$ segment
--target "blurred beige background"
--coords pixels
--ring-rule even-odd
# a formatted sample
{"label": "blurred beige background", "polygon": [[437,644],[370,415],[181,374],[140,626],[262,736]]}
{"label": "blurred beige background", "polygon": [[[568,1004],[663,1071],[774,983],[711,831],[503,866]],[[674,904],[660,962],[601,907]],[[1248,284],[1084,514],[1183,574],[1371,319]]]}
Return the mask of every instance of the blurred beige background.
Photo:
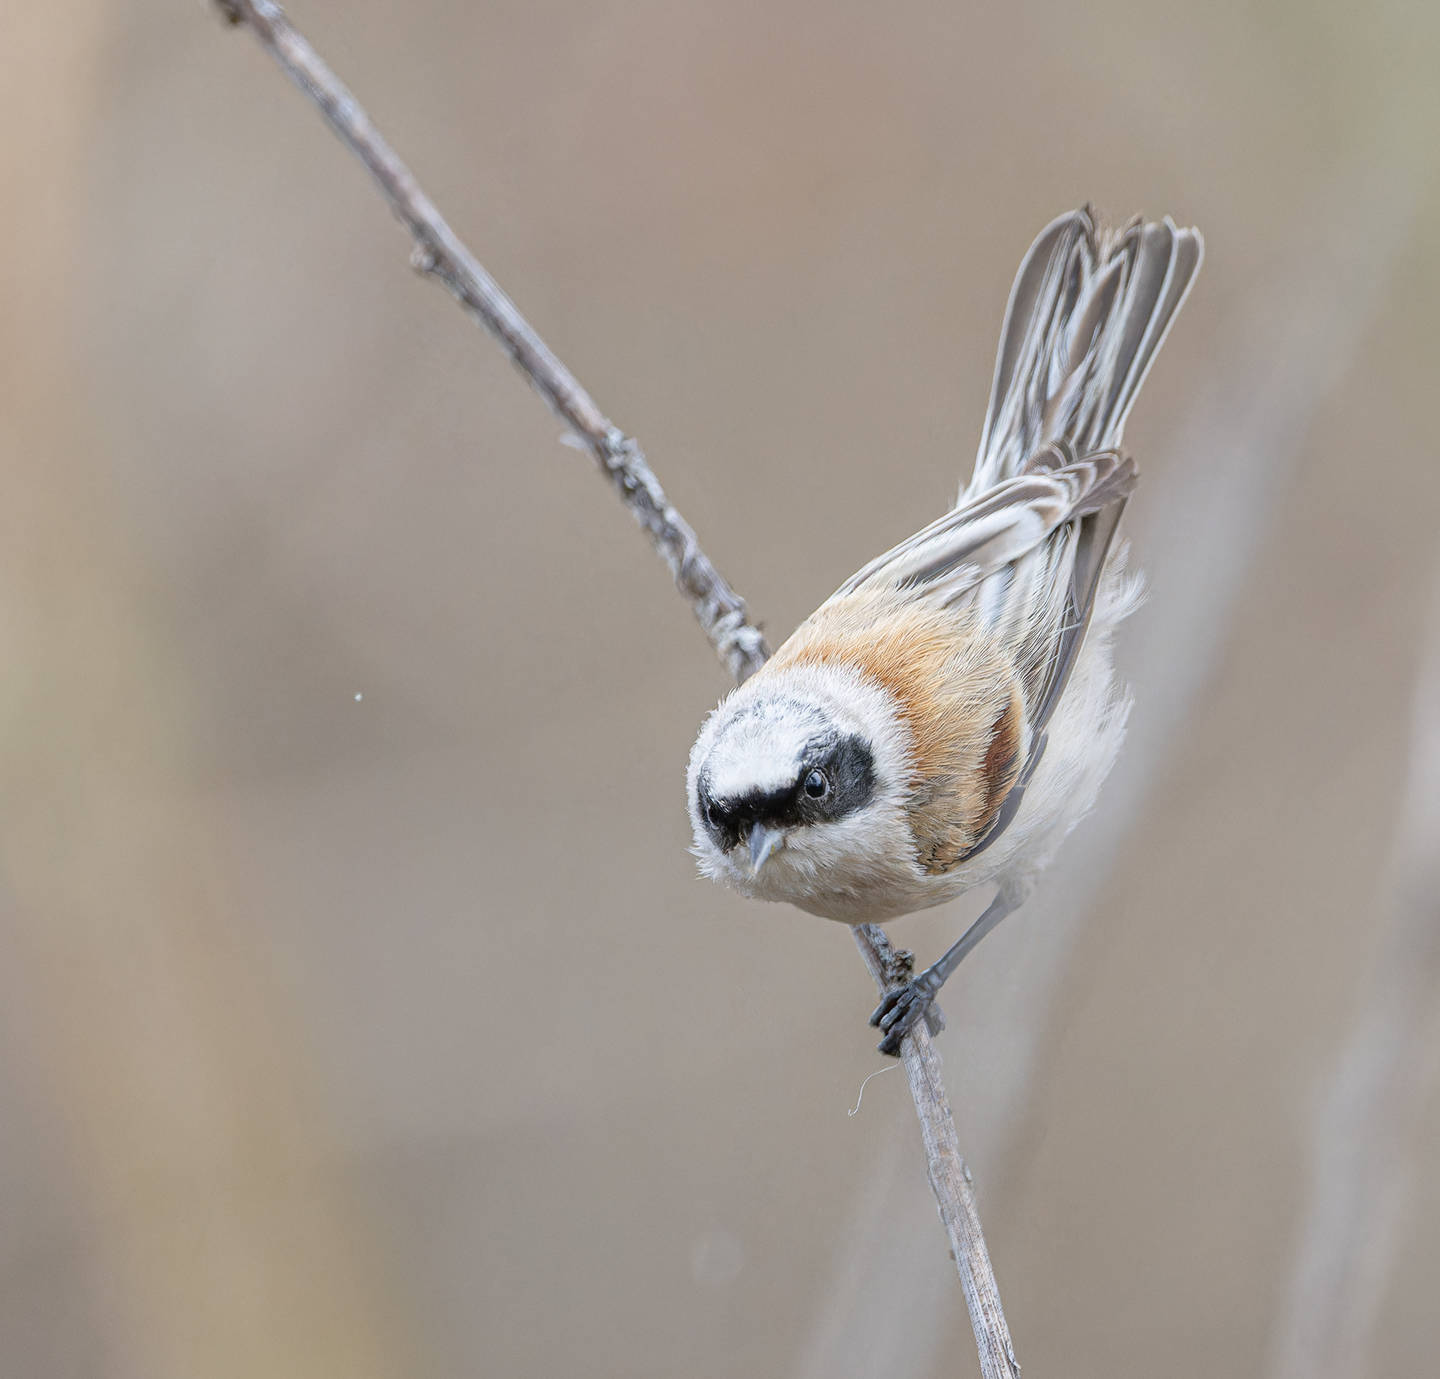
{"label": "blurred beige background", "polygon": [[[0,1372],[32,1379],[270,1375],[921,1376],[972,1373],[974,1348],[934,1214],[903,1077],[860,1083],[876,1066],[869,983],[844,929],[702,886],[686,853],[682,763],[724,675],[632,524],[496,349],[406,267],[407,245],[357,168],[253,44],[198,3],[73,1],[0,15],[0,164],[8,194],[0,269]],[[1313,1115],[1373,961],[1440,503],[1434,424],[1439,10],[1426,4],[1125,5],[502,3],[295,0],[291,13],[369,107],[462,234],[618,422],[635,432],[711,553],[779,637],[856,566],[945,507],[972,455],[1008,282],[1033,233],[1079,201],[1199,223],[1209,261],[1127,434],[1146,476],[1127,522],[1154,593],[1121,644],[1139,699],[1126,760],[1041,899],[987,943],[949,987],[943,1055],[1018,1350],[1028,1375],[1265,1374],[1302,1218]],[[1427,1375],[1440,1351],[1440,1186],[1423,1171],[1405,1206],[1370,1374]],[[928,962],[965,921],[962,905],[895,929]]]}

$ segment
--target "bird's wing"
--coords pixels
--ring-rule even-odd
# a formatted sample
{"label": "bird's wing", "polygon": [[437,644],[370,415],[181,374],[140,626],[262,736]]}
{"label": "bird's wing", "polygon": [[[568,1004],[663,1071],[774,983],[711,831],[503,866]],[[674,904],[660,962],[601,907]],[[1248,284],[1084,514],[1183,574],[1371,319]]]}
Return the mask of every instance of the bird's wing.
{"label": "bird's wing", "polygon": [[1027,472],[1003,483],[906,540],[853,576],[810,620],[819,621],[831,604],[857,595],[899,592],[904,603],[944,611],[958,626],[982,630],[1014,669],[1023,701],[1026,745],[1023,760],[1004,757],[1004,787],[979,834],[947,867],[971,858],[995,840],[1012,820],[1045,747],[1045,731],[1082,644],[1096,600],[1109,548],[1135,477],[1134,464],[1111,451],[1079,458],[1057,443],[1033,458]]}
{"label": "bird's wing", "polygon": [[1044,730],[1058,702],[1088,628],[1110,546],[1137,473],[1131,459],[1103,451],[1078,459],[1057,443],[1033,458],[1028,471],[958,508],[866,566],[837,591],[836,598],[865,589],[896,588],[984,627],[1004,650],[1020,677],[1031,746],[1027,766],[1032,769],[1044,744]]}
{"label": "bird's wing", "polygon": [[[1033,459],[1027,472],[1001,483],[975,499],[956,508],[865,566],[842,585],[833,597],[843,597],[864,588],[896,587],[911,590],[928,602],[947,608],[969,603],[982,593],[981,604],[998,604],[997,590],[980,588],[1050,541],[1056,533],[1088,516],[1121,505],[1136,481],[1133,462],[1113,452],[1099,452],[1076,460],[1064,446],[1052,445]],[[984,621],[999,621],[1002,610],[998,606],[988,614],[981,608]]]}

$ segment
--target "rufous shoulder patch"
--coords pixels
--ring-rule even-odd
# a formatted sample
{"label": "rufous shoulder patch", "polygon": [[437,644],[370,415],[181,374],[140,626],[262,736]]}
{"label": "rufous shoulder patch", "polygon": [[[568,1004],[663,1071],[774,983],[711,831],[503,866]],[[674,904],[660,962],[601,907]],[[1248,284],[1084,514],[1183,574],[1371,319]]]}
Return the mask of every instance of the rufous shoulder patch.
{"label": "rufous shoulder patch", "polygon": [[927,872],[942,873],[952,868],[989,827],[1019,772],[1025,717],[1018,679],[1008,660],[966,617],[917,603],[897,589],[861,590],[823,604],[776,652],[760,675],[804,664],[850,665],[889,694],[910,733],[910,759],[907,808],[919,863]]}

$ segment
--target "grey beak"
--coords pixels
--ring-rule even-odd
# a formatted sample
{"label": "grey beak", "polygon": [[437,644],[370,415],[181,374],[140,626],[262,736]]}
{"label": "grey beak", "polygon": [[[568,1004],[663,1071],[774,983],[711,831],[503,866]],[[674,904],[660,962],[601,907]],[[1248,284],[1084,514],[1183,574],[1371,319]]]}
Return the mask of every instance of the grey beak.
{"label": "grey beak", "polygon": [[784,834],[778,830],[772,830],[757,822],[752,828],[749,836],[748,845],[753,874],[758,874],[765,863],[770,857],[784,842]]}

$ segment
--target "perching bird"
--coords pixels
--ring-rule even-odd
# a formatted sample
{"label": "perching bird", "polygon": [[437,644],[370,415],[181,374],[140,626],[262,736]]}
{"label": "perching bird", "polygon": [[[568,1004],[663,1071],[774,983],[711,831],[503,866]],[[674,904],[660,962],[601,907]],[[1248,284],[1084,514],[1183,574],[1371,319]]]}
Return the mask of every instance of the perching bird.
{"label": "perching bird", "polygon": [[940,960],[883,1001],[870,1020],[885,1032],[879,1050],[892,1055],[964,955],[1025,898],[1067,834],[1089,809],[1120,748],[1130,701],[1112,672],[1112,633],[1140,599],[1139,580],[1124,573],[1125,546],[1113,538],[1137,472],[1118,447],[1135,397],[1202,261],[1202,237],[1167,220],[1106,231],[1086,208],[1055,220],[1032,245],[1012,286],[975,470],[953,510],[850,577],[704,725],[690,757],[687,796],[701,872],[754,898],[784,902],[847,924],[878,922],[936,905],[983,884],[997,887],[992,903]]}

